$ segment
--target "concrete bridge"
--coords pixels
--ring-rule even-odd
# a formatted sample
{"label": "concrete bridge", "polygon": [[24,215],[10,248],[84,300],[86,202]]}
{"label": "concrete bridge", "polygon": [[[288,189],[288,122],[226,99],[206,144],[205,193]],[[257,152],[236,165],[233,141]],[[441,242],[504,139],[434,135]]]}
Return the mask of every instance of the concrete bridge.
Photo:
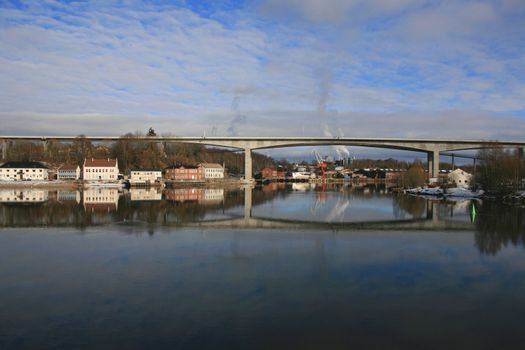
{"label": "concrete bridge", "polygon": [[[134,141],[165,143],[189,143],[232,148],[244,150],[245,156],[245,179],[250,182],[253,178],[252,161],[252,154],[253,150],[276,148],[306,146],[354,146],[392,149],[423,152],[427,154],[429,177],[437,177],[439,170],[439,161],[441,152],[499,147],[516,147],[520,150],[519,154],[522,158],[525,141],[500,141],[466,140],[424,139],[382,138],[349,138],[337,137],[333,138],[321,137],[151,137],[143,136],[128,139]],[[78,136],[0,136],[2,143],[2,157],[6,159],[9,142],[18,140],[31,141],[41,141],[45,145],[50,141],[73,142]],[[85,136],[86,139],[95,142],[113,142],[126,139],[120,136]]]}

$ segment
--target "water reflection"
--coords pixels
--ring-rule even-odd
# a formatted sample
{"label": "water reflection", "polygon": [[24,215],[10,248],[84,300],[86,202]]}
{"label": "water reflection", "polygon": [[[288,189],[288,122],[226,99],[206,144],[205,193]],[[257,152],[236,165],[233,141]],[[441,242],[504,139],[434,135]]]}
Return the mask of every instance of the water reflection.
{"label": "water reflection", "polygon": [[465,199],[449,201],[393,194],[381,185],[366,186],[299,184],[272,183],[261,187],[251,188],[177,188],[173,189],[143,188],[124,190],[113,188],[89,188],[84,191],[32,189],[0,189],[0,227],[61,226],[71,226],[83,229],[89,226],[114,224],[135,227],[145,226],[151,234],[160,226],[190,226],[228,228],[316,229],[347,230],[362,229],[440,231],[454,230],[475,232],[475,244],[483,254],[495,254],[508,244],[525,246],[525,226],[523,218],[524,208],[506,206],[496,202]]}
{"label": "water reflection", "polygon": [[29,203],[27,204],[45,202],[48,198],[48,192],[44,190],[30,189],[2,189],[0,192],[0,202],[3,203]]}

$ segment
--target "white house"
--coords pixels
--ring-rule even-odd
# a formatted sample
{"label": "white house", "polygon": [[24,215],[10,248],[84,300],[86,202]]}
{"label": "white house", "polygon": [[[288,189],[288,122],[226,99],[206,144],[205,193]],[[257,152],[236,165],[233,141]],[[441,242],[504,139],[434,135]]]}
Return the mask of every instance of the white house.
{"label": "white house", "polygon": [[118,176],[119,172],[117,159],[106,158],[102,159],[90,158],[92,159],[85,159],[83,166],[83,179],[87,181],[118,181]]}
{"label": "white house", "polygon": [[47,167],[42,164],[38,162],[26,162],[10,161],[12,162],[7,162],[0,166],[0,180],[48,180],[48,171]]}
{"label": "white house", "polygon": [[156,185],[154,184],[160,185],[162,182],[162,171],[158,169],[134,169],[136,170],[131,170],[130,175],[130,185]]}
{"label": "white house", "polygon": [[453,183],[455,183],[457,187],[461,187],[466,188],[470,187],[472,178],[471,174],[459,168],[458,168],[448,174],[448,182]]}
{"label": "white house", "polygon": [[64,164],[58,169],[57,174],[57,179],[60,180],[78,180],[80,177],[80,168],[78,165],[74,165]]}
{"label": "white house", "polygon": [[202,163],[198,166],[200,166],[204,168],[204,177],[206,180],[211,179],[220,179],[224,178],[224,169],[220,164],[214,163]]}

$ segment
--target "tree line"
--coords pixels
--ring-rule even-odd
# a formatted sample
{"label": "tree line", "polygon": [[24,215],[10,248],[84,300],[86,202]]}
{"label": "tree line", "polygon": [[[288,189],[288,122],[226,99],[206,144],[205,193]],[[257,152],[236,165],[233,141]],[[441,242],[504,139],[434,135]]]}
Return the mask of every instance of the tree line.
{"label": "tree line", "polygon": [[[123,134],[116,142],[101,142],[93,143],[84,135],[77,136],[74,141],[68,142],[49,140],[46,143],[16,140],[11,142],[7,150],[7,161],[42,161],[55,168],[63,164],[70,164],[82,166],[85,158],[117,158],[120,171],[126,173],[132,169],[155,168],[163,169],[167,167],[184,165],[193,166],[202,163],[217,163],[225,165],[229,173],[236,174],[244,174],[244,154],[228,149],[209,147],[203,145],[186,143],[176,143],[140,140],[141,137],[157,137],[155,132],[151,127],[146,134],[139,132]],[[258,171],[265,167],[276,167],[279,162],[270,157],[253,152],[253,160],[254,170]]]}
{"label": "tree line", "polygon": [[496,195],[505,195],[525,188],[525,168],[523,160],[523,151],[519,149],[506,149],[500,146],[493,145],[493,147],[482,149],[478,152],[477,157],[481,164],[476,168],[475,183],[482,189]]}

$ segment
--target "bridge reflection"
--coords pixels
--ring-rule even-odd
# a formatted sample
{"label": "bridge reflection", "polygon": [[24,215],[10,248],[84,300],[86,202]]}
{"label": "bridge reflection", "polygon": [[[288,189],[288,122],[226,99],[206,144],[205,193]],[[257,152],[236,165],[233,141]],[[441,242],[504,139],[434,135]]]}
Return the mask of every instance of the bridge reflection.
{"label": "bridge reflection", "polygon": [[[450,210],[440,202],[427,199],[388,195],[384,187],[372,186],[368,187],[342,186],[319,190],[313,183],[303,187],[272,184],[261,188],[255,188],[249,185],[238,189],[179,188],[162,191],[157,189],[132,189],[124,192],[114,188],[87,189],[83,192],[58,190],[52,191],[40,189],[0,190],[0,227],[61,226],[71,226],[84,227],[109,224],[130,225],[208,227],[239,229],[303,229],[354,230],[362,229],[381,230],[472,230],[472,225],[464,217],[467,208],[459,208],[459,204],[450,205]],[[449,220],[458,210],[462,212],[463,220]]]}
{"label": "bridge reflection", "polygon": [[257,229],[283,229],[306,230],[428,230],[472,230],[472,223],[462,221],[450,220],[440,220],[439,205],[435,200],[428,199],[425,201],[426,209],[425,207],[426,216],[421,218],[394,220],[376,220],[352,222],[342,222],[287,219],[271,217],[257,216],[253,215],[253,186],[247,185],[244,189],[244,215],[232,218],[225,218],[188,223],[184,226],[204,228]]}

